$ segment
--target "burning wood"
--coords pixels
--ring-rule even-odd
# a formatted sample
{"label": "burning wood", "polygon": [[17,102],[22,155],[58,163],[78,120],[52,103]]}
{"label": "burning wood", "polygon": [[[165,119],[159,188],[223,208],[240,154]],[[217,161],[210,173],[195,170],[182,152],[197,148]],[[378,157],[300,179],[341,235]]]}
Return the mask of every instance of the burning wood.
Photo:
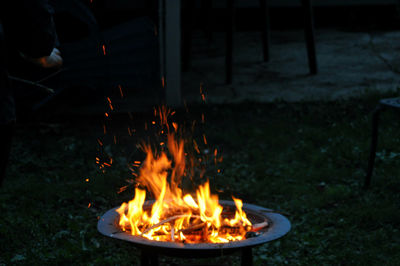
{"label": "burning wood", "polygon": [[184,229],[180,229],[178,232],[178,233],[181,232],[184,234],[189,234],[196,230],[201,229],[207,224],[203,222],[201,222],[201,223],[190,226]]}
{"label": "burning wood", "polygon": [[[162,128],[161,133],[165,133],[166,140],[160,149],[154,151],[151,144],[143,145],[143,149],[146,154],[146,158],[142,163],[138,162],[137,167],[140,163],[139,174],[136,181],[155,197],[155,201],[149,208],[145,208],[146,190],[136,187],[134,199],[121,205],[117,210],[120,217],[118,223],[122,230],[151,240],[196,243],[223,243],[246,239],[246,232],[256,232],[267,226],[268,222],[252,225],[242,208],[243,204],[241,200],[233,197],[237,209],[227,211],[219,204],[217,195],[211,194],[210,186],[208,181],[198,186],[194,195],[184,194],[181,187],[182,179],[191,171],[187,162],[194,161],[185,150],[185,144],[193,145],[193,150],[200,154],[199,144],[194,139],[186,140],[179,137],[180,127],[175,123],[169,124],[168,117],[172,112],[164,107],[154,114],[159,116]],[[208,144],[205,136],[203,134],[203,143]]]}
{"label": "burning wood", "polygon": [[[177,215],[170,217],[154,225],[149,228],[148,228],[141,233],[141,236],[146,233],[153,229],[163,225],[163,224],[168,223],[175,220],[179,218],[184,218],[188,217],[195,218],[199,218],[200,216],[182,215]],[[172,229],[174,229],[173,227]]]}
{"label": "burning wood", "polygon": [[269,225],[268,221],[264,221],[264,222],[258,224],[254,224],[251,229],[252,232],[256,232],[261,230]]}

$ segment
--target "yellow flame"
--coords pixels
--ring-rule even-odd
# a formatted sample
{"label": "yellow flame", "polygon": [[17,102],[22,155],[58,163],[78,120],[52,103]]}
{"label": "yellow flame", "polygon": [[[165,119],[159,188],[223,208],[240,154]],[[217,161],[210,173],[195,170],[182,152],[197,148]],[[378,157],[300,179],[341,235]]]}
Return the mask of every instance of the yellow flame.
{"label": "yellow flame", "polygon": [[[140,167],[136,181],[140,186],[145,187],[155,200],[151,206],[144,205],[146,198],[146,191],[140,188],[135,188],[135,197],[127,203],[123,203],[117,210],[120,216],[119,223],[121,229],[134,235],[138,235],[152,240],[163,241],[183,241],[190,243],[208,242],[213,243],[222,243],[244,239],[247,230],[251,224],[242,208],[243,204],[241,200],[233,197],[236,207],[235,215],[228,213],[224,213],[223,207],[219,204],[218,196],[211,193],[209,180],[202,184],[195,190],[195,196],[184,194],[180,186],[186,171],[188,156],[184,148],[185,141],[176,137],[177,125],[173,125],[173,133],[169,131],[167,118],[171,110],[159,108],[158,113],[161,124],[167,129],[167,151],[154,151],[150,145],[141,145],[147,156]],[[141,161],[135,161],[134,166],[139,165]],[[194,146],[198,149],[197,144],[193,139]],[[215,157],[217,153],[215,149]]]}

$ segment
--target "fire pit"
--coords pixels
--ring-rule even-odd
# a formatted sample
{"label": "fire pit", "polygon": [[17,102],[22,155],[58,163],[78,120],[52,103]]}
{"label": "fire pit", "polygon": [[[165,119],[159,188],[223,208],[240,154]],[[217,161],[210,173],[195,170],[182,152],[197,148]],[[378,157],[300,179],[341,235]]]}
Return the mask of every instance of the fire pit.
{"label": "fire pit", "polygon": [[[218,256],[242,250],[242,264],[248,266],[252,265],[252,247],[259,245],[278,238],[286,234],[290,229],[290,222],[282,215],[259,206],[248,204],[243,204],[242,200],[232,196],[233,201],[219,201],[218,195],[211,192],[209,180],[205,175],[203,162],[212,160],[216,166],[220,159],[216,148],[213,153],[200,151],[199,145],[192,136],[184,138],[185,134],[182,128],[176,122],[168,123],[168,116],[174,114],[165,107],[155,111],[155,116],[159,118],[161,127],[157,135],[158,143],[144,143],[140,146],[147,156],[143,162],[135,161],[132,165],[132,173],[135,177],[136,184],[134,198],[105,213],[98,223],[98,229],[103,235],[130,242],[142,250],[142,265],[158,265],[157,254],[181,257],[203,257]],[[203,143],[207,145],[206,137],[203,133]],[[184,184],[185,180],[190,181],[191,187]],[[153,200],[146,200],[148,194]],[[194,182],[198,178],[199,182]]]}
{"label": "fire pit", "polygon": [[[258,224],[267,221],[268,226],[258,231],[257,234],[249,235],[246,239],[238,241],[234,241],[226,243],[207,243],[189,244],[161,241],[149,240],[140,236],[135,236],[123,231],[119,228],[118,223],[120,216],[116,211],[118,207],[112,209],[106,212],[100,219],[97,227],[99,232],[104,235],[113,238],[130,242],[142,251],[142,265],[157,265],[157,254],[161,254],[169,256],[197,258],[204,257],[213,257],[230,254],[240,251],[242,252],[242,265],[248,266],[252,265],[252,248],[284,236],[290,230],[291,225],[288,219],[284,216],[271,210],[255,205],[243,203],[243,209],[246,213],[249,220],[254,224]],[[227,210],[235,210],[235,204],[231,201],[219,200],[220,204]],[[146,201],[145,205],[149,207],[155,201]]]}

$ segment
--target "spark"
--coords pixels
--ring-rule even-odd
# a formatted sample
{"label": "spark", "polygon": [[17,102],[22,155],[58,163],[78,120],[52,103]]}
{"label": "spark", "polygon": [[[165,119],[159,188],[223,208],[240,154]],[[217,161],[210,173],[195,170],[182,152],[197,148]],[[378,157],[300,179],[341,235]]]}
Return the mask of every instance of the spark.
{"label": "spark", "polygon": [[103,54],[106,55],[106,48],[104,44],[102,46]]}
{"label": "spark", "polygon": [[107,100],[109,104],[110,109],[113,110],[114,110],[111,100],[108,96],[107,99]]}
{"label": "spark", "polygon": [[194,147],[197,153],[200,154],[200,150],[199,149],[196,141],[194,139],[193,141]]}
{"label": "spark", "polygon": [[128,185],[124,186],[118,189],[120,190],[117,192],[118,194],[123,192],[124,191],[128,188]]}
{"label": "spark", "polygon": [[207,145],[207,140],[205,134],[203,134],[203,140],[205,145]]}
{"label": "spark", "polygon": [[176,133],[178,129],[178,124],[174,122],[172,124],[175,130]]}
{"label": "spark", "polygon": [[200,94],[203,102],[205,102],[206,98],[205,95],[203,91],[203,83],[200,83]]}
{"label": "spark", "polygon": [[118,85],[118,86],[120,93],[122,99],[124,96],[121,85]]}

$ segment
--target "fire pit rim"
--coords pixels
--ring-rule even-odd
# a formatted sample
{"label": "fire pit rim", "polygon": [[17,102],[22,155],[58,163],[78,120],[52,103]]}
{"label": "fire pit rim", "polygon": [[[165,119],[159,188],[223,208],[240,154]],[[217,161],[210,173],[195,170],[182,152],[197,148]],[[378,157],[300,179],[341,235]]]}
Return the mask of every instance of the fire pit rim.
{"label": "fire pit rim", "polygon": [[[261,232],[261,236],[225,243],[182,243],[163,241],[150,240],[139,236],[134,236],[126,232],[119,230],[115,225],[115,221],[119,215],[116,210],[120,206],[108,210],[99,220],[97,226],[98,231],[105,236],[130,242],[140,248],[145,249],[154,248],[165,251],[170,250],[188,251],[195,252],[203,252],[207,251],[209,252],[221,250],[232,250],[241,249],[247,247],[253,247],[280,238],[289,232],[291,228],[290,222],[286,217],[279,213],[275,213],[270,209],[255,205],[246,203],[243,203],[243,210],[250,215],[255,215],[269,220],[270,224],[264,232]],[[219,202],[222,206],[231,207],[235,207],[234,201],[220,200]],[[155,201],[145,201],[146,205],[151,204]]]}

